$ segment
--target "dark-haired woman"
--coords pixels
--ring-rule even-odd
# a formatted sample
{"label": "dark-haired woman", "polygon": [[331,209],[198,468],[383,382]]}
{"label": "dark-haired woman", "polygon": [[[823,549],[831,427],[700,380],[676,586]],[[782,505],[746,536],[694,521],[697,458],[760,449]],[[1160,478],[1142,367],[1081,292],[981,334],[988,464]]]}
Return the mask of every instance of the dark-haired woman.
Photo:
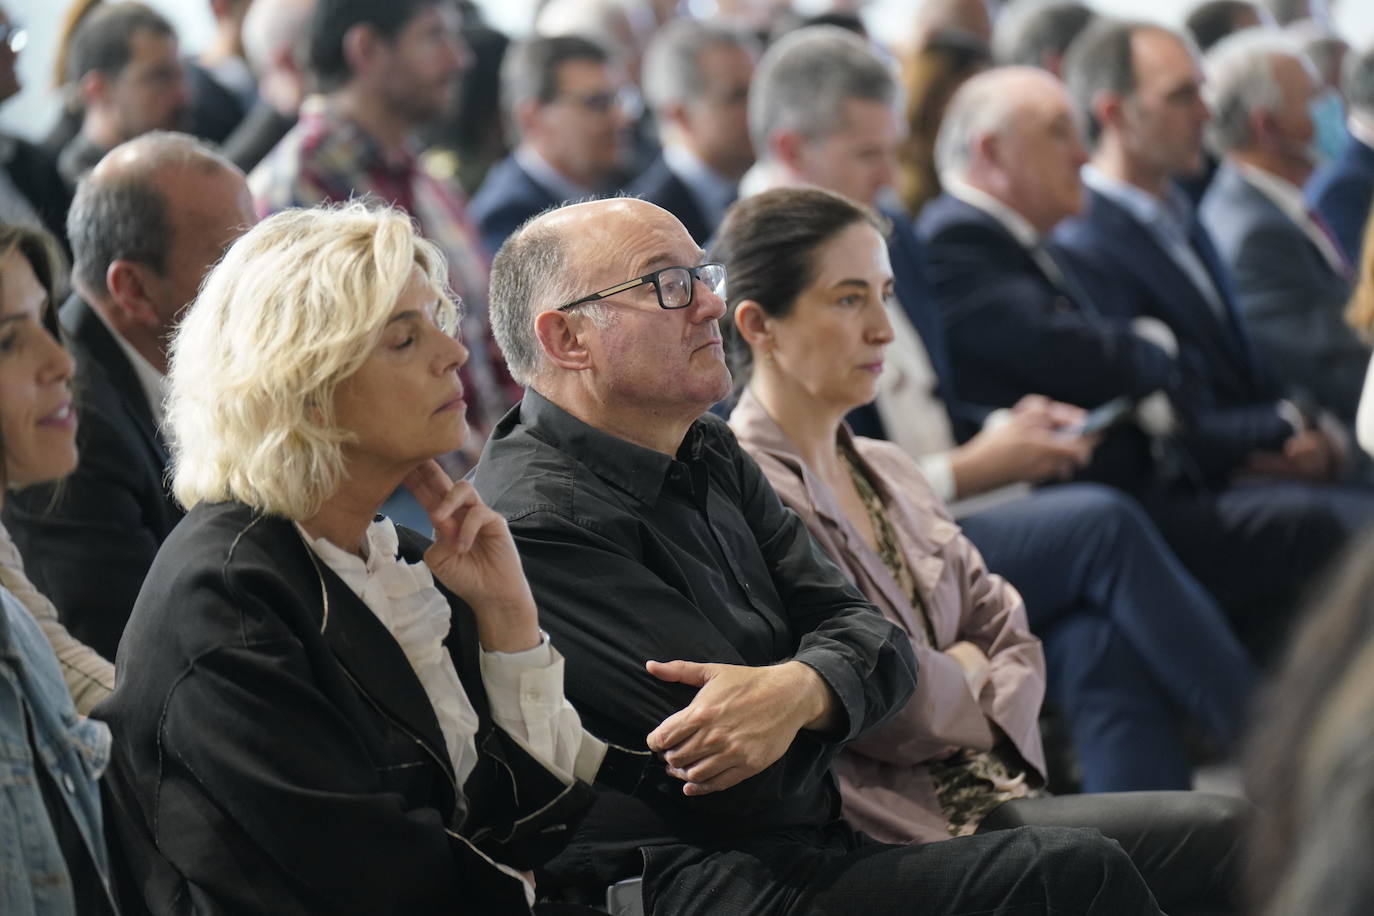
{"label": "dark-haired woman", "polygon": [[[1045,687],[1045,663],[1017,591],[987,568],[912,463],[895,445],[852,437],[842,418],[873,397],[891,331],[884,306],[893,282],[879,218],[835,195],[807,188],[770,191],[733,207],[712,251],[728,267],[730,312],[724,322],[736,368],[749,381],[730,423],[784,500],[875,604],[909,633],[922,671],[916,696],[890,723],[850,746],[839,765],[847,818],[884,841],[925,841],[1024,823],[1096,826],[1122,842],[1170,913],[1201,905],[1227,909],[1234,890],[1243,802],[1184,792],[1050,798],[1035,797],[1045,772],[1036,720]],[[1176,707],[1214,718],[1222,663],[1244,657],[1214,606],[1189,582],[1178,588],[1179,601],[1128,633],[1100,595],[1084,594],[1069,608],[1030,609],[1032,623],[1046,623],[1050,640],[1059,627],[1085,628],[1100,638],[1100,653],[1088,658],[1052,657],[1052,664],[1079,665],[1071,694],[1060,697],[1070,716],[1117,717],[1108,727],[1134,731],[1141,740],[1169,739]],[[1094,697],[1094,679],[1112,679],[1115,660],[1148,634],[1162,642],[1148,651],[1169,656],[1168,669],[1128,706]],[[1120,575],[1185,575],[1170,556],[1135,556]],[[1043,563],[1066,563],[1072,559],[1045,555]]]}
{"label": "dark-haired woman", "polygon": [[[0,702],[0,913],[64,916],[114,913],[108,888],[108,870],[97,781],[109,756],[110,736],[103,724],[78,716],[63,676],[86,699],[103,693],[109,665],[67,635],[47,602],[29,584],[7,535],[0,539]],[[58,261],[53,240],[35,231],[0,225],[0,449],[5,487],[17,488],[58,479],[74,470],[77,457],[71,387],[72,361],[53,334],[51,295],[57,281]]]}

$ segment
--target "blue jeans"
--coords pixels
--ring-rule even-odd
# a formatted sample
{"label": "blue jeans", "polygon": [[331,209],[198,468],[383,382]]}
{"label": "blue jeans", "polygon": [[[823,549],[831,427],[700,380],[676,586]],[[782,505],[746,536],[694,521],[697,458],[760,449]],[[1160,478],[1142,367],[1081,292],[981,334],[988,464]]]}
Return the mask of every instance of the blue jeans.
{"label": "blue jeans", "polygon": [[982,552],[990,569],[1006,577],[1023,595],[1033,631],[1045,642],[1051,696],[1067,718],[1082,768],[1084,792],[1190,788],[1190,765],[1177,730],[1178,712],[1187,714],[1223,744],[1233,745],[1242,732],[1257,673],[1218,605],[1180,563],[1136,501],[1109,488],[1092,484],[1072,484],[1038,490],[1026,497],[959,520],[966,534]]}

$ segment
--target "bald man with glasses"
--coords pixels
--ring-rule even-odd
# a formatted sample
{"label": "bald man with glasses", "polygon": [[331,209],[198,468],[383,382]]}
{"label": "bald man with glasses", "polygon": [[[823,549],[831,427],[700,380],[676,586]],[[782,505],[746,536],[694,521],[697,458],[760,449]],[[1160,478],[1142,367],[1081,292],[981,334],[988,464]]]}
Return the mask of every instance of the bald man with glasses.
{"label": "bald man with glasses", "polygon": [[882,722],[911,698],[916,671],[908,637],[873,608],[812,540],[798,516],[787,510],[723,422],[703,412],[730,389],[719,333],[725,278],[670,213],[644,201],[626,198],[571,205],[536,217],[517,230],[493,261],[491,303],[496,337],[526,397],[498,425],[471,480],[485,501],[507,518],[545,626],[566,659],[565,690],[587,723],[624,748],[649,749],[663,758],[633,797],[605,792],[562,856],[539,874],[541,891],[592,891],[622,879],[642,876],[644,911],[662,915],[709,912],[717,916],[858,911],[929,916],[997,912],[1156,914],[1159,907],[1122,849],[1093,830],[1027,828],[919,846],[882,846],[844,823],[831,763],[842,745]]}

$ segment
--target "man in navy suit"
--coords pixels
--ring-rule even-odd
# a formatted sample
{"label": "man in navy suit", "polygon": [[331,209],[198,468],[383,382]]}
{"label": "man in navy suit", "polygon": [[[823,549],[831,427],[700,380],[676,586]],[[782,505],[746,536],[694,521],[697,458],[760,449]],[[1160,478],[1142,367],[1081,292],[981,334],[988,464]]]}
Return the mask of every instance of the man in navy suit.
{"label": "man in navy suit", "polygon": [[1038,69],[1019,67],[994,70],[962,86],[948,108],[935,153],[945,192],[922,211],[918,227],[928,255],[929,274],[947,337],[954,382],[964,396],[982,404],[1007,408],[1032,391],[1088,409],[1121,397],[1141,403],[1131,420],[1107,432],[1084,476],[1137,492],[1156,474],[1149,440],[1173,428],[1171,400],[1181,383],[1171,331],[1156,319],[1128,320],[1107,315],[1085,292],[1080,277],[1084,269],[1048,238],[1055,225],[1082,210],[1084,196],[1078,168],[1087,160],[1068,95],[1059,79]]}
{"label": "man in navy suit", "polygon": [[470,204],[469,212],[478,224],[487,253],[494,254],[513,230],[532,216],[558,203],[601,197],[613,190],[629,160],[628,116],[622,76],[604,48],[580,36],[535,37],[510,48],[502,68],[502,103],[518,141],[515,150],[491,168]]}
{"label": "man in navy suit", "polygon": [[2,512],[36,587],[53,601],[70,633],[111,659],[153,556],[182,514],[167,488],[168,449],[160,430],[169,338],[182,309],[193,299],[204,276],[226,247],[254,221],[248,187],[239,169],[196,140],[181,134],[151,133],[115,148],[80,183],[69,218],[75,293],[61,309],[60,318],[70,336],[77,361],[74,385],[79,414],[79,463],[75,472],[55,487],[36,487],[11,493]]}
{"label": "man in navy suit", "polygon": [[684,18],[669,22],[655,35],[647,51],[643,69],[644,92],[657,124],[663,153],[626,191],[664,208],[677,217],[697,243],[703,245],[712,237],[726,210],[736,197],[738,183],[755,159],[748,132],[747,111],[748,90],[758,52],[757,41],[751,34],[726,25]]}
{"label": "man in navy suit", "polygon": [[1341,155],[1321,168],[1313,175],[1306,188],[1307,199],[1338,239],[1345,257],[1352,263],[1359,263],[1367,220],[1374,195],[1374,48],[1370,48],[1347,65],[1343,87],[1349,109],[1348,126],[1350,137]]}
{"label": "man in navy suit", "polygon": [[1104,21],[1083,35],[1067,57],[1068,84],[1077,106],[1086,118],[1095,152],[1083,175],[1090,191],[1086,212],[1059,225],[1055,239],[1092,269],[1082,275],[1093,301],[1119,318],[1153,317],[1167,325],[1177,342],[1186,414],[1173,475],[1157,482],[1163,497],[1190,490],[1194,499],[1144,497],[1165,537],[1229,607],[1260,601],[1266,613],[1256,625],[1277,631],[1287,619],[1268,584],[1288,595],[1337,550],[1345,538],[1374,518],[1374,503],[1367,489],[1334,483],[1342,468],[1341,437],[1287,396],[1241,322],[1233,280],[1213,242],[1172,180],[1201,168],[1203,130],[1211,115],[1202,97],[1203,74],[1191,46],[1181,35],[1153,24]]}
{"label": "man in navy suit", "polygon": [[1301,187],[1312,173],[1314,162],[1310,147],[1316,133],[1308,104],[1322,91],[1316,72],[1294,44],[1279,34],[1253,31],[1226,38],[1208,54],[1206,91],[1216,115],[1208,126],[1213,146],[1223,154],[1223,163],[1198,212],[1234,278],[1237,305],[1259,351],[1270,359],[1281,381],[1352,428],[1370,353],[1342,316],[1351,294],[1352,266],[1321,219],[1309,211]]}

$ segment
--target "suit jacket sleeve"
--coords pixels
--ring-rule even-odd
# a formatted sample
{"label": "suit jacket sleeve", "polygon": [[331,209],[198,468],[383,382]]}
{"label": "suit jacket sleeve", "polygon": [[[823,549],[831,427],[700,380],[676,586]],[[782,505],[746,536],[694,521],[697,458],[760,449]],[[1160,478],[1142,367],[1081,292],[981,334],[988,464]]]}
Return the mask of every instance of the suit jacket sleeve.
{"label": "suit jacket sleeve", "polygon": [[1119,319],[1085,315],[1059,296],[1039,277],[1016,266],[1027,257],[1013,241],[990,249],[986,229],[954,225],[932,237],[927,246],[929,266],[936,297],[944,312],[950,346],[962,380],[987,374],[1005,379],[1008,389],[999,406],[1007,406],[1014,401],[1014,393],[1040,393],[1061,401],[1091,407],[1121,395],[1137,398],[1175,384],[1174,362],[1163,350],[1135,335],[1127,323]]}
{"label": "suit jacket sleeve", "polygon": [[1324,287],[1314,284],[1312,273],[1315,255],[1307,238],[1298,228],[1268,223],[1256,226],[1241,238],[1232,262],[1239,306],[1248,328],[1261,350],[1268,352],[1289,382],[1309,389],[1324,404],[1348,420],[1354,416],[1363,373],[1369,352],[1345,323],[1342,314],[1350,290],[1333,279]]}
{"label": "suit jacket sleeve", "polygon": [[[1278,413],[1277,404],[1283,393],[1261,365],[1255,368],[1253,384],[1245,394],[1248,404],[1220,403],[1216,395],[1213,368],[1204,364],[1202,355],[1185,343],[1176,362],[1180,378],[1172,399],[1184,427],[1181,437],[1202,475],[1211,478],[1225,476],[1243,464],[1254,450],[1279,448],[1294,431]],[[1169,323],[1157,299],[1158,292],[1133,275],[1101,241],[1101,234],[1107,230],[1094,221],[1079,218],[1058,230],[1055,241],[1069,250],[1079,263],[1090,267],[1078,276],[1091,294],[1111,303],[1112,311],[1124,318],[1153,315]]]}

